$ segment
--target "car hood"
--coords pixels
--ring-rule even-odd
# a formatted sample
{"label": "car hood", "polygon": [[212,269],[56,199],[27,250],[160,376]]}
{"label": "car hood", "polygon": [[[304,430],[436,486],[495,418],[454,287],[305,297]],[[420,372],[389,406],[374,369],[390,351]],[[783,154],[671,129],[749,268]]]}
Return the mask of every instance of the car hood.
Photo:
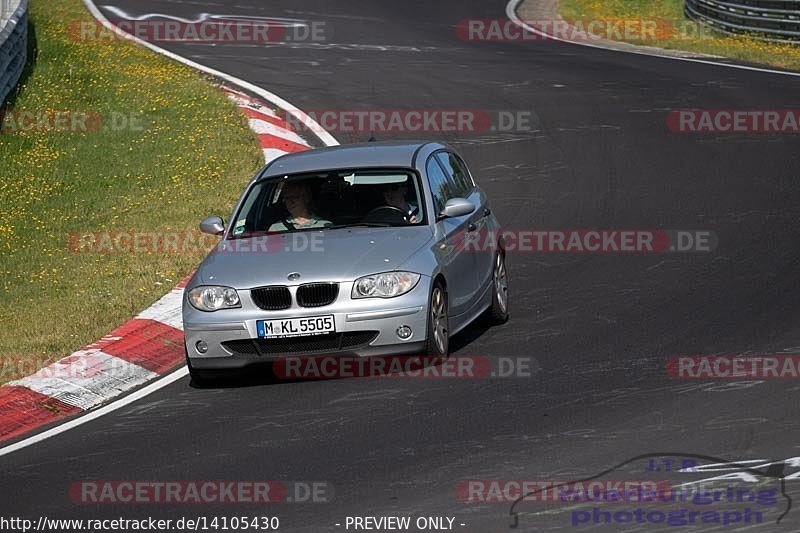
{"label": "car hood", "polygon": [[[284,284],[288,285],[320,281],[351,281],[362,276],[395,269],[404,263],[418,250],[428,245],[433,237],[429,226],[384,228],[345,228],[332,230],[308,231],[222,241],[202,263],[195,278],[199,283],[229,286],[241,289],[274,284]],[[296,281],[289,281],[286,276],[295,272],[301,275]]]}

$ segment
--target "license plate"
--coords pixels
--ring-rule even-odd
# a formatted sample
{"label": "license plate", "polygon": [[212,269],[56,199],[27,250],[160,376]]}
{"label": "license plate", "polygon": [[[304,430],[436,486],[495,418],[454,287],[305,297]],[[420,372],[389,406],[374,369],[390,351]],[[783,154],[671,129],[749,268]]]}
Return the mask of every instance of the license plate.
{"label": "license plate", "polygon": [[264,320],[257,321],[257,332],[259,338],[277,338],[286,337],[318,335],[335,332],[334,315],[286,319]]}

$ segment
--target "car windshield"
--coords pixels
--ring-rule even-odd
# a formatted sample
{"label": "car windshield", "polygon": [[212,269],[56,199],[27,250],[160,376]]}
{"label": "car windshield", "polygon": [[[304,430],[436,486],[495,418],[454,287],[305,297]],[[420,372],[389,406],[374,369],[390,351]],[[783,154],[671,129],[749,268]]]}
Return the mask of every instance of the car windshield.
{"label": "car windshield", "polygon": [[240,238],[265,233],[277,233],[308,230],[333,229],[352,226],[389,227],[420,225],[425,223],[422,197],[418,176],[408,169],[392,170],[363,169],[331,171],[266,178],[256,183],[249,191],[236,218],[229,238]]}

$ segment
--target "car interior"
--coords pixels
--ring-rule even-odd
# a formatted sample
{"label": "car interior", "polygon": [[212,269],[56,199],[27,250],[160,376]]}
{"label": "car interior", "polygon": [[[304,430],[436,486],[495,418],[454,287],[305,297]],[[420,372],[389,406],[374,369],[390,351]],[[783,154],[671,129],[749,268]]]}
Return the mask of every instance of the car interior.
{"label": "car interior", "polygon": [[[252,202],[247,201],[242,211],[247,213],[244,233],[260,232],[267,231],[273,223],[285,220],[290,216],[281,198],[283,188],[288,181],[301,182],[311,190],[311,211],[321,219],[330,221],[334,225],[362,223],[396,226],[411,225],[404,213],[399,209],[387,206],[383,193],[384,188],[404,184],[408,187],[405,198],[408,203],[415,206],[421,206],[420,193],[416,180],[411,174],[404,172],[379,172],[371,171],[367,173],[347,172],[332,172],[310,175],[267,183],[258,190],[254,189],[251,194],[255,193],[259,196]],[[424,223],[423,218],[419,213],[416,224]]]}

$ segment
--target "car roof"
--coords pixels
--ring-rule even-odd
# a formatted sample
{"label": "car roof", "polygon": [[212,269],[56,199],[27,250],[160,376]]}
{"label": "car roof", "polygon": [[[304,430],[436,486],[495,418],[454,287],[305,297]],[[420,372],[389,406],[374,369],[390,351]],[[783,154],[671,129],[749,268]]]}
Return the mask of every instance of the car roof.
{"label": "car roof", "polygon": [[260,176],[270,176],[291,174],[323,170],[357,168],[374,167],[413,167],[415,155],[420,149],[429,145],[429,149],[445,148],[445,144],[425,141],[385,141],[363,143],[316,149],[292,153],[279,157],[266,166]]}

